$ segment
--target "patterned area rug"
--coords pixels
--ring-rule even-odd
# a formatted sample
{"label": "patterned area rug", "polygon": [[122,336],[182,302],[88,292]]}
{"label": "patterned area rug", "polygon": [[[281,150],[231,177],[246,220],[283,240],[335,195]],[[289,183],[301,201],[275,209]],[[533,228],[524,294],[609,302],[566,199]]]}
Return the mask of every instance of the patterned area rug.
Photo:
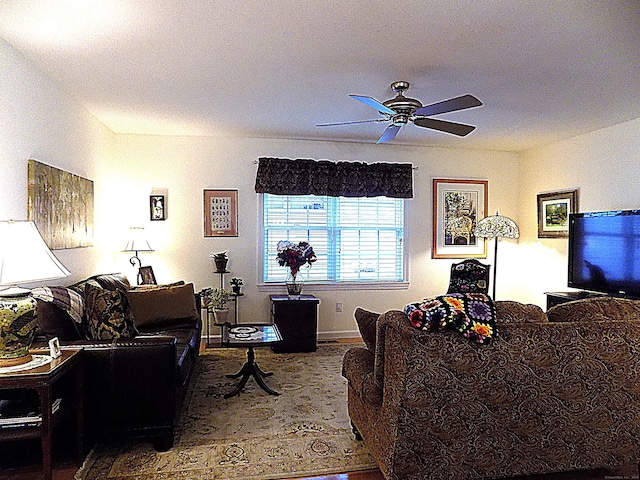
{"label": "patterned area rug", "polygon": [[266,379],[266,384],[282,394],[278,396],[267,395],[251,378],[240,395],[227,399],[222,396],[234,390],[237,380],[225,378],[225,374],[236,373],[245,361],[246,349],[208,349],[199,359],[181,417],[174,447],[169,452],[156,452],[149,443],[134,443],[126,445],[98,445],[74,478],[81,480],[113,479],[118,480],[195,479],[284,479],[370,469],[377,466],[362,442],[355,441],[350,426],[347,410],[346,380],[341,376],[341,362],[349,344],[321,344],[316,353],[274,354],[267,348],[256,349],[256,360],[263,371],[275,373]]}

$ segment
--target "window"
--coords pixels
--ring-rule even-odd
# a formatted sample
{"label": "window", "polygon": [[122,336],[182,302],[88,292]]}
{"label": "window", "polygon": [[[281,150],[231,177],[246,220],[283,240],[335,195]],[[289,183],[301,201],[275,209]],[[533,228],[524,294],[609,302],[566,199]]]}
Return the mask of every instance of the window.
{"label": "window", "polygon": [[288,240],[294,242],[309,241],[318,258],[311,268],[302,267],[299,274],[305,282],[324,283],[402,282],[405,278],[404,263],[404,200],[385,197],[364,198],[281,195],[263,194],[261,226],[264,235],[262,240],[263,276],[264,283],[276,282],[281,283],[286,279],[288,269],[279,265],[276,259],[278,240]]}

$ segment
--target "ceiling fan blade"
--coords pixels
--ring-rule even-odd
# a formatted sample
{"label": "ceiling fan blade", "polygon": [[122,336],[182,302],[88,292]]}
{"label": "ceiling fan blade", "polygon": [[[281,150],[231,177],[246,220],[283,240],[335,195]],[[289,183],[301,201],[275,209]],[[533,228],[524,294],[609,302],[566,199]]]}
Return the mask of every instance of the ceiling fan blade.
{"label": "ceiling fan blade", "polygon": [[390,141],[394,139],[402,127],[401,125],[390,124],[385,130],[376,143],[385,143]]}
{"label": "ceiling fan blade", "polygon": [[395,111],[387,107],[377,100],[373,98],[368,96],[356,95],[351,95],[349,96],[377,110],[382,113],[385,113],[391,115],[395,115],[396,113]]}
{"label": "ceiling fan blade", "polygon": [[426,117],[424,118],[418,118],[414,120],[414,124],[420,127],[428,128],[463,137],[472,132],[476,127],[474,126],[451,122]]}
{"label": "ceiling fan blade", "polygon": [[429,116],[460,110],[481,106],[482,102],[475,97],[469,94],[461,96],[418,108],[415,112],[416,115],[420,115]]}
{"label": "ceiling fan blade", "polygon": [[316,124],[317,127],[334,126],[346,125],[357,124],[368,123],[386,121],[388,120],[381,118],[378,119],[366,120],[358,121],[336,122],[337,123]]}

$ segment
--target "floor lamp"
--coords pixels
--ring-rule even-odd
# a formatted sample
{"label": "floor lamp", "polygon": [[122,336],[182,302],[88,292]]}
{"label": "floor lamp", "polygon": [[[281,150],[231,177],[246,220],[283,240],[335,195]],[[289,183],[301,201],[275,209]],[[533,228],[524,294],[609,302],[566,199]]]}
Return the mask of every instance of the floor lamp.
{"label": "floor lamp", "polygon": [[519,238],[519,229],[514,221],[507,217],[501,215],[497,212],[494,216],[489,216],[481,220],[477,225],[474,232],[477,237],[481,237],[489,239],[495,238],[494,266],[493,287],[493,298],[495,301],[496,285],[497,261],[498,242],[500,238],[507,238],[514,239]]}

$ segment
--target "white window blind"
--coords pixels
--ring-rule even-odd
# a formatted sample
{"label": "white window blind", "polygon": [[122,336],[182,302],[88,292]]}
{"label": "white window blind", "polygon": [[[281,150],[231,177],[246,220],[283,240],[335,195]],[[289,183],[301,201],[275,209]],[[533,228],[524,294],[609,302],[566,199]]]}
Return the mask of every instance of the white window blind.
{"label": "white window blind", "polygon": [[404,281],[404,199],[383,197],[361,198],[306,196],[287,196],[263,194],[262,230],[264,234],[263,241],[263,283],[282,282],[286,279],[288,269],[279,265],[276,259],[278,240],[288,240],[293,242],[308,241],[318,257],[311,268],[302,267],[298,275],[306,282],[313,283],[366,282],[397,282]]}

